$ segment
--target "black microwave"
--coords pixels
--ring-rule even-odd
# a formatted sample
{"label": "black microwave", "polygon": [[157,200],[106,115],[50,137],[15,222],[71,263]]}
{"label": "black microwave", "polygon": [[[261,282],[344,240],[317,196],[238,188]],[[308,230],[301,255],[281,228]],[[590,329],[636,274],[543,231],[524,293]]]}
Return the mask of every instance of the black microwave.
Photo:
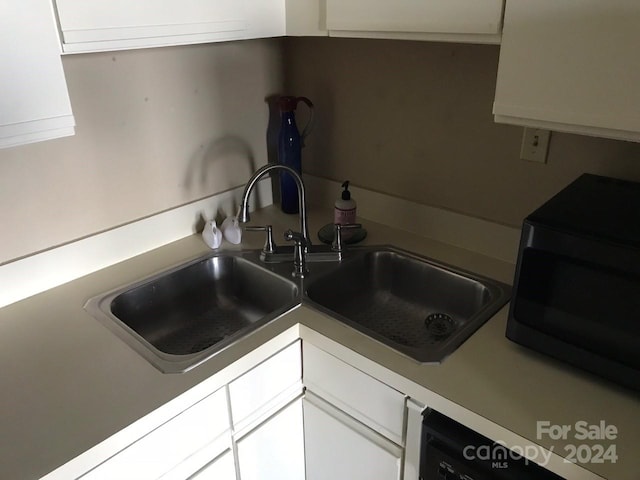
{"label": "black microwave", "polygon": [[640,390],[640,183],[589,174],[584,174],[524,219],[517,261],[513,291],[506,331],[506,336],[513,341],[609,379],[627,387]]}

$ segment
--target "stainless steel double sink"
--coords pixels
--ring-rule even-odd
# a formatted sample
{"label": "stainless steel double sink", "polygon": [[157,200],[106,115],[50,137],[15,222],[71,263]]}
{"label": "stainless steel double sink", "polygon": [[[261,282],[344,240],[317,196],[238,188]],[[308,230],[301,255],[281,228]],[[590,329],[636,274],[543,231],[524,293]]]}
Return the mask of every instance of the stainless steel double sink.
{"label": "stainless steel double sink", "polygon": [[90,299],[84,308],[160,370],[167,373],[185,372],[302,303],[321,311],[421,363],[438,363],[451,353],[510,299],[510,287],[494,280],[467,272],[391,246],[352,247],[341,262],[310,264],[310,274],[303,279],[293,279],[291,263],[264,264],[259,260],[259,251],[216,252]]}

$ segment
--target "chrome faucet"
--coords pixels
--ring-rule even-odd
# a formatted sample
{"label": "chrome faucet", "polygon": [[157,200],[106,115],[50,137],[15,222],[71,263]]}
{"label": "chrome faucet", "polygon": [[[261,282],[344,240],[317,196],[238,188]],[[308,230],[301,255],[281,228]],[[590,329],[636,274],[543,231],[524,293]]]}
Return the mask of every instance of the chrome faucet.
{"label": "chrome faucet", "polygon": [[[311,244],[307,221],[306,200],[306,196],[304,184],[300,175],[293,169],[287,166],[276,164],[267,164],[256,171],[250,178],[245,186],[242,196],[240,211],[238,215],[238,219],[240,223],[247,223],[250,219],[248,200],[252,191],[259,179],[272,170],[282,170],[289,173],[293,178],[296,184],[298,192],[300,223],[300,235],[291,236],[287,239],[296,241],[296,246],[302,256],[307,253],[307,249]],[[304,258],[298,259],[302,264],[304,269]]]}

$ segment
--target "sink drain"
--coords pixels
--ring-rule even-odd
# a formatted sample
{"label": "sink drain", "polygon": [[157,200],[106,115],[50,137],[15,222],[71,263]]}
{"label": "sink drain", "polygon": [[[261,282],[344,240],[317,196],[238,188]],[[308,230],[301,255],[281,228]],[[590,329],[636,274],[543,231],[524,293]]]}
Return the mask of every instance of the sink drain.
{"label": "sink drain", "polygon": [[445,337],[450,335],[455,330],[456,326],[454,321],[451,316],[443,313],[432,313],[425,320],[425,325],[430,334],[435,337]]}

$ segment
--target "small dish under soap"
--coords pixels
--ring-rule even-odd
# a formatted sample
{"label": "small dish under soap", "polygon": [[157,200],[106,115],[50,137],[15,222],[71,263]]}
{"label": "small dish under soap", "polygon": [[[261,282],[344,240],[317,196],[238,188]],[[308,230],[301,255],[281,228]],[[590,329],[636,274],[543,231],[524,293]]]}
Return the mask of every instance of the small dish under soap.
{"label": "small dish under soap", "polygon": [[[353,244],[361,241],[366,238],[367,234],[366,228],[361,228],[346,230],[342,230],[342,239],[344,244]],[[318,232],[318,238],[323,242],[329,244],[333,242],[335,235],[335,228],[333,223],[328,223],[321,228]]]}

